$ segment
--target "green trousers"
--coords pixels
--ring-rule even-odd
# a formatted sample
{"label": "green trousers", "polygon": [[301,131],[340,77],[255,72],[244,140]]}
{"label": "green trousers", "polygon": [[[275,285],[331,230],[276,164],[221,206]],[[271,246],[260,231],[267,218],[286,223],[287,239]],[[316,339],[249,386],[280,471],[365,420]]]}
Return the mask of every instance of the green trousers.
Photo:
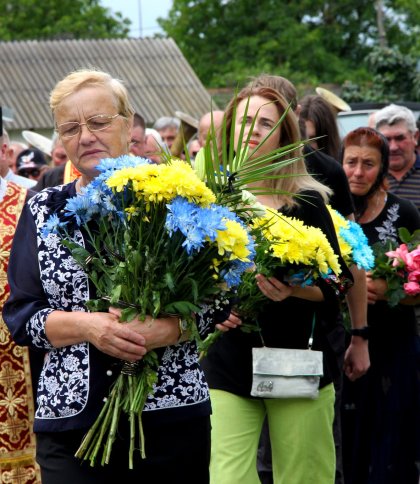
{"label": "green trousers", "polygon": [[259,484],[256,461],[259,438],[265,414],[268,419],[273,458],[273,471],[275,484],[333,484],[335,477],[335,449],[332,430],[334,411],[334,389],[332,384],[321,389],[319,398],[315,400],[305,399],[254,399],[242,397],[220,390],[211,390],[213,413],[211,420],[212,428],[212,448],[210,470],[210,484]]}

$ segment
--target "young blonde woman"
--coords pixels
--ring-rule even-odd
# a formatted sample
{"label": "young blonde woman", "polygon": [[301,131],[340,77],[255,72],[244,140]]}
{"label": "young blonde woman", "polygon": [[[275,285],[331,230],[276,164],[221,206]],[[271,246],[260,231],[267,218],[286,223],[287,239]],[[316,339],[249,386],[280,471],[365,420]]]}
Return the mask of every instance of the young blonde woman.
{"label": "young blonde woman", "polygon": [[[303,399],[263,399],[250,397],[252,374],[252,348],[262,346],[261,339],[257,333],[245,333],[239,329],[231,330],[212,347],[203,363],[210,387],[213,412],[212,419],[212,448],[210,472],[211,482],[215,484],[259,484],[256,466],[257,447],[264,418],[268,417],[273,456],[274,482],[284,484],[333,483],[335,475],[335,455],[332,425],[334,410],[334,389],[332,383],[332,375],[337,366],[336,358],[327,341],[328,333],[333,330],[337,320],[338,302],[336,290],[323,281],[312,287],[291,287],[277,279],[257,275],[257,282],[260,289],[271,301],[260,313],[258,320],[266,346],[306,349],[315,314],[314,348],[324,352],[324,376],[321,381],[319,398],[315,400]],[[245,123],[244,143],[255,119],[248,143],[251,152],[258,147],[255,157],[297,141],[300,137],[295,116],[291,111],[263,144],[263,140],[275,126],[286,109],[287,104],[278,92],[268,88],[245,88],[228,105],[226,115],[228,136],[233,129],[237,146],[241,124]],[[281,170],[281,174],[296,175],[275,180],[267,180],[261,185],[281,190],[295,195],[263,195],[258,197],[260,202],[286,215],[301,219],[305,224],[319,227],[323,231],[338,254],[339,249],[331,219],[325,205],[330,190],[307,174],[304,161],[301,157]],[[351,276],[343,263],[343,276],[349,280]],[[298,148],[289,156],[300,156]],[[232,115],[236,107],[236,120]]]}

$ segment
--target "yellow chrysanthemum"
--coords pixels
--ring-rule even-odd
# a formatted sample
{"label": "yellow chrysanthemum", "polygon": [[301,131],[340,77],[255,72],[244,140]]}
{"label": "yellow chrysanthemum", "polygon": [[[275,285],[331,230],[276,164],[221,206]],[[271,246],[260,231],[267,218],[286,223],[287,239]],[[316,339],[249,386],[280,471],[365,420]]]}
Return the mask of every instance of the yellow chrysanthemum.
{"label": "yellow chrysanthemum", "polygon": [[295,218],[279,215],[275,211],[268,209],[266,216],[257,219],[253,222],[256,226],[261,228],[263,235],[271,244],[271,252],[273,256],[279,259],[284,263],[301,264],[311,266],[316,266],[317,271],[324,274],[328,273],[330,268],[337,276],[341,271],[337,256],[334,252],[325,235],[319,228],[304,225],[303,222]]}
{"label": "yellow chrysanthemum", "polygon": [[248,247],[248,236],[246,231],[237,221],[225,219],[226,230],[217,231],[216,243],[217,241],[219,255],[223,255],[229,252],[231,260],[238,259],[245,262],[249,261],[248,257],[250,254]]}
{"label": "yellow chrysanthemum", "polygon": [[106,180],[108,186],[118,192],[121,192],[127,184],[131,182],[136,198],[140,201],[144,200],[148,203],[170,202],[177,196],[181,196],[201,206],[207,206],[215,201],[215,195],[197,176],[190,165],[180,160],[174,160],[171,164],[151,165],[142,165],[132,168],[125,168],[117,171]]}

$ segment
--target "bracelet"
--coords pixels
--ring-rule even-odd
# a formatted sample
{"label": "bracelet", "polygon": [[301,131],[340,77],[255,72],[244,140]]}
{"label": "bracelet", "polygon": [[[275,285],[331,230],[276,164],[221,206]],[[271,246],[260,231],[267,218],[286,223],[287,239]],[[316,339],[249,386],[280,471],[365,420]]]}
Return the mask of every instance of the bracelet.
{"label": "bracelet", "polygon": [[350,331],[351,335],[354,336],[358,336],[364,339],[364,340],[368,340],[369,338],[369,327],[367,326],[365,326],[361,328],[352,328]]}

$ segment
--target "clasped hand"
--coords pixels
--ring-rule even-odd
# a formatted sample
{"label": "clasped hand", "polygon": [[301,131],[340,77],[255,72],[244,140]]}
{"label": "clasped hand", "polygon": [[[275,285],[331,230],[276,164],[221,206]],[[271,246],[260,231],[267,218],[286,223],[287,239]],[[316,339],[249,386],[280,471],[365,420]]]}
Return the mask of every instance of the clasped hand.
{"label": "clasped hand", "polygon": [[120,323],[121,310],[117,308],[111,307],[108,313],[91,313],[96,316],[99,324],[92,325],[91,333],[88,340],[97,347],[101,351],[117,358],[129,361],[136,361],[141,359],[147,352],[156,348],[176,344],[179,334],[178,321],[177,317],[158,318],[154,319],[149,316],[143,321],[136,318],[126,323]]}

